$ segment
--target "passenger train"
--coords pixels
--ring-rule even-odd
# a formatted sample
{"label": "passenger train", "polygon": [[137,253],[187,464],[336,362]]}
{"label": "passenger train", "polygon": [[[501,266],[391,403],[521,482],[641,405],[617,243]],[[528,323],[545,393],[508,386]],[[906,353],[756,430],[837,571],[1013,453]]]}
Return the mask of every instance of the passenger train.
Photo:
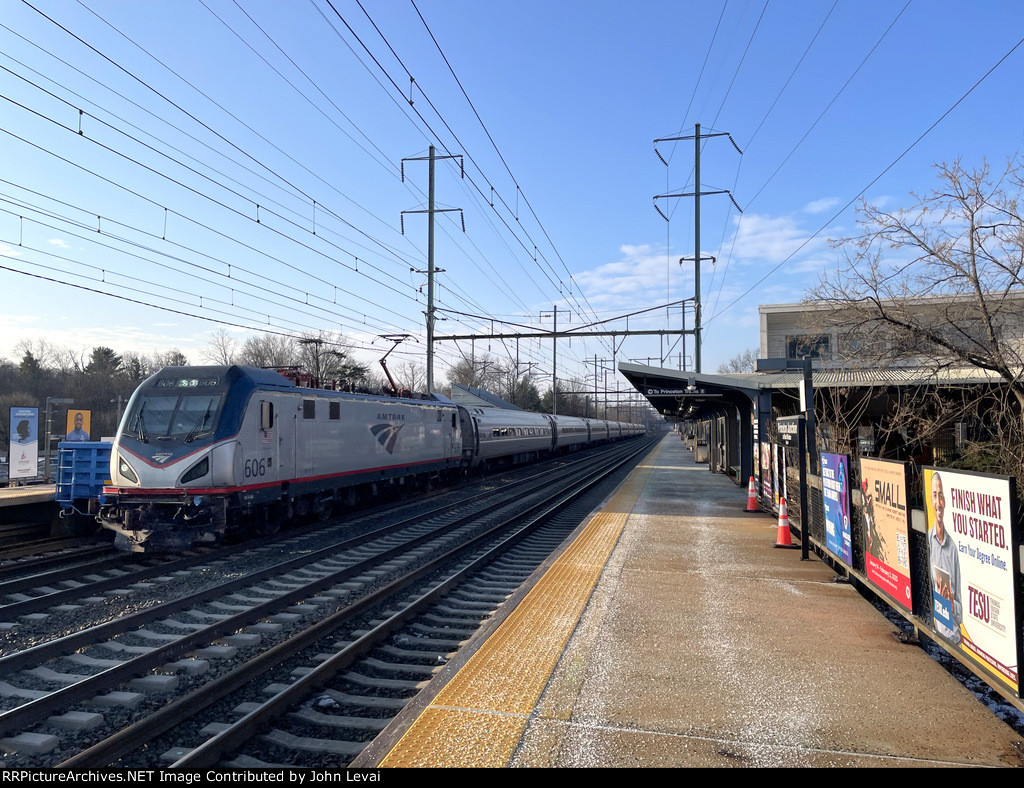
{"label": "passenger train", "polygon": [[437,394],[427,399],[398,398],[301,388],[274,371],[232,365],[228,367],[166,367],[142,383],[131,398],[112,447],[110,474],[98,515],[101,525],[116,532],[119,547],[136,552],[182,549],[199,542],[214,541],[231,532],[270,532],[279,521],[301,515],[326,516],[336,504],[351,504],[403,486],[422,486],[498,462],[521,463],[563,451],[639,435],[645,431],[642,425],[486,407],[463,406]]}

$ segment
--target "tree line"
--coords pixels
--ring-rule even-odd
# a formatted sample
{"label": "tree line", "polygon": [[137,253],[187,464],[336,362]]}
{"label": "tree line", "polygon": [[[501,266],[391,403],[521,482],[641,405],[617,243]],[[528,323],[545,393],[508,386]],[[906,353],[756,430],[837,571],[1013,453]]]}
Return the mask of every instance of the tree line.
{"label": "tree line", "polygon": [[8,415],[11,407],[38,407],[40,416],[40,434],[44,433],[45,403],[47,398],[73,399],[74,404],[54,411],[51,427],[54,435],[63,434],[65,408],[91,411],[91,437],[110,436],[114,434],[120,413],[138,384],[155,370],[163,367],[188,364],[186,357],[178,349],[147,355],[132,352],[121,354],[108,347],[98,346],[88,350],[77,351],[38,339],[33,341],[20,341],[15,348],[16,360],[0,359],[0,445],[5,454],[9,439],[10,422]]}

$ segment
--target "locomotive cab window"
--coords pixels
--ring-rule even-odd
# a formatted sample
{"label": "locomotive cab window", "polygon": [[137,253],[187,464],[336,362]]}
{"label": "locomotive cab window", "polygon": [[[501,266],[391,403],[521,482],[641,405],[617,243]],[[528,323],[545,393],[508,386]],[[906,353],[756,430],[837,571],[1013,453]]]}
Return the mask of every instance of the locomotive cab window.
{"label": "locomotive cab window", "polygon": [[304,420],[311,420],[316,418],[316,400],[312,399],[304,399],[302,408]]}
{"label": "locomotive cab window", "polygon": [[262,401],[261,404],[261,429],[266,430],[272,429],[274,422],[274,411],[272,402]]}
{"label": "locomotive cab window", "polygon": [[220,394],[209,394],[188,390],[180,394],[176,391],[163,395],[151,395],[139,397],[123,422],[123,433],[146,444],[152,440],[193,442],[197,440],[211,438],[216,428],[223,398]]}

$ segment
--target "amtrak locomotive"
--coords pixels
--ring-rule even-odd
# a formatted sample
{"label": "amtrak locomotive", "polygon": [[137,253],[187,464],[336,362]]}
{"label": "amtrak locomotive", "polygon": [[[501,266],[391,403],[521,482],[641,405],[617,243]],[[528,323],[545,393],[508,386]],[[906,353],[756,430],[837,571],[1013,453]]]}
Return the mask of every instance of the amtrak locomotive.
{"label": "amtrak locomotive", "polygon": [[407,399],[300,388],[274,371],[232,365],[228,367],[167,367],[143,382],[130,400],[111,451],[111,475],[99,513],[100,524],[116,532],[118,546],[134,551],[183,548],[198,542],[216,540],[230,532],[271,532],[281,520],[303,515],[327,516],[337,503],[352,503],[394,487],[422,485],[462,474],[465,470],[497,462],[526,462],[554,452],[643,434],[643,425],[458,405],[438,394],[428,399]]}

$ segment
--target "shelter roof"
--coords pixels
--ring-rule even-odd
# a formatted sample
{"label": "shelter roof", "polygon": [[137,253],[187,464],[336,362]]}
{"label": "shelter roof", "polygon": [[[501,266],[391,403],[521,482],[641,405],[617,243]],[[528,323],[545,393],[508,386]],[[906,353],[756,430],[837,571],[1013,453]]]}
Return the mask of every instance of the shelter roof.
{"label": "shelter roof", "polygon": [[[723,374],[699,373],[620,362],[619,370],[641,394],[647,397],[653,407],[666,416],[678,418],[693,418],[725,402],[739,404],[744,396],[753,400],[761,390],[796,390],[803,378],[803,370]],[[885,369],[819,369],[811,372],[814,388],[847,387],[996,384],[1002,380],[996,373],[974,367],[943,368],[893,367]]]}

